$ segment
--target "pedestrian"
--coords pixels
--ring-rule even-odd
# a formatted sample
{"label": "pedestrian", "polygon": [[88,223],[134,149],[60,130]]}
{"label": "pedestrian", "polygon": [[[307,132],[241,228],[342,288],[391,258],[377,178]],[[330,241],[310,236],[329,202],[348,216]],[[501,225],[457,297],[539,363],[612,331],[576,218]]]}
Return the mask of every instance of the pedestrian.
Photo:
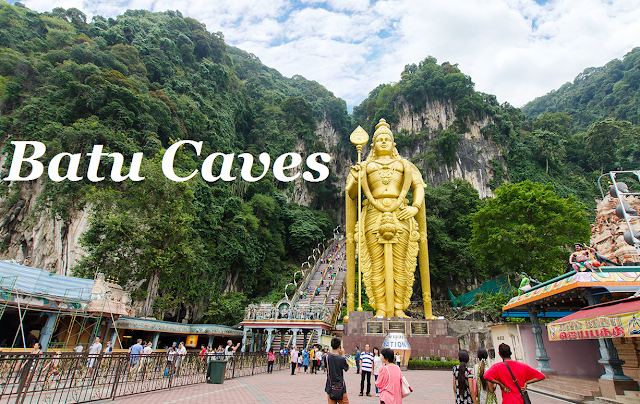
{"label": "pedestrian", "polygon": [[234,354],[240,346],[240,342],[239,344],[238,342],[236,346],[233,346],[233,342],[231,340],[227,340],[227,345],[225,349],[225,355],[227,358],[234,355]]}
{"label": "pedestrian", "polygon": [[88,363],[87,364],[88,368],[93,368],[97,358],[98,358],[102,350],[102,345],[99,337],[94,338],[94,342],[89,349]]}
{"label": "pedestrian", "polygon": [[456,400],[456,404],[477,404],[475,395],[471,393],[470,386],[472,386],[473,378],[473,368],[466,367],[469,360],[469,355],[467,351],[461,350],[458,355],[460,364],[453,367],[453,389]]}
{"label": "pedestrian", "polygon": [[295,375],[295,370],[297,366],[298,358],[298,351],[295,345],[291,349],[290,353],[291,361],[291,375]]}
{"label": "pedestrian", "polygon": [[111,356],[112,352],[113,352],[113,348],[110,341],[107,341],[106,344],[104,351],[104,356]]}
{"label": "pedestrian", "polygon": [[303,353],[302,351],[298,351],[298,357],[297,370],[297,374],[298,372],[299,374],[303,367]]}
{"label": "pedestrian", "polygon": [[355,358],[356,368],[356,374],[359,374],[360,372],[360,354],[361,354],[358,346],[356,346]]}
{"label": "pedestrian", "polygon": [[205,345],[201,345],[201,350],[199,354],[199,359],[202,361],[204,361],[207,353],[207,349],[206,349]]}
{"label": "pedestrian", "polygon": [[495,364],[488,370],[483,375],[486,380],[499,385],[502,391],[502,404],[523,404],[524,401],[521,395],[526,394],[527,385],[545,379],[545,375],[538,371],[523,363],[518,362],[511,359],[511,349],[509,345],[503,343],[499,345],[499,354],[503,361]]}
{"label": "pedestrian", "polygon": [[315,358],[315,372],[314,372],[316,375],[321,366],[322,356],[322,351],[320,346],[319,345],[316,349]]}
{"label": "pedestrian", "polygon": [[185,357],[186,357],[187,351],[184,345],[184,342],[180,342],[178,348],[176,355],[175,366],[175,371],[177,375],[179,375],[181,367]]}
{"label": "pedestrian", "polygon": [[140,356],[143,350],[142,341],[142,339],[137,339],[136,344],[132,345],[129,349],[130,359],[130,366],[137,366],[140,360]]}
{"label": "pedestrian", "polygon": [[315,347],[312,346],[310,350],[309,349],[310,367],[310,373],[312,374],[314,373],[315,363],[314,361],[315,357]]}
{"label": "pedestrian", "polygon": [[395,355],[395,361],[397,365],[397,366],[401,366],[401,356],[399,352],[396,352]]}
{"label": "pedestrian", "polygon": [[268,356],[268,360],[267,373],[272,373],[273,371],[273,367],[275,360],[275,353],[272,346],[270,348],[267,355]]}
{"label": "pedestrian", "polygon": [[344,356],[344,351],[341,346],[341,340],[335,336],[331,341],[332,352],[327,355],[327,379],[325,387],[325,391],[328,396],[328,404],[348,404],[349,402],[347,395],[346,386],[344,379],[344,371],[348,371],[349,367],[348,363]]}
{"label": "pedestrian", "polygon": [[309,357],[310,355],[306,348],[305,348],[303,352],[303,361],[304,373],[306,374],[308,373],[309,361]]}
{"label": "pedestrian", "polygon": [[477,351],[477,362],[474,368],[473,372],[475,384],[472,388],[472,393],[476,396],[478,404],[497,404],[497,398],[494,389],[494,384],[487,381],[484,375],[486,368],[486,361],[488,357],[488,351],[484,348],[479,348]]}
{"label": "pedestrian", "polygon": [[[373,348],[373,365],[374,385],[376,380],[377,381],[381,367],[383,366],[382,357],[381,357],[379,349],[376,347]],[[375,396],[378,397],[379,395],[379,389],[377,385],[375,386],[376,392]]]}
{"label": "pedestrian", "polygon": [[359,396],[363,396],[365,381],[366,378],[367,393],[366,391],[367,397],[371,397],[371,376],[373,369],[373,356],[370,350],[369,344],[365,344],[365,351],[361,353],[360,357],[361,365],[361,376],[360,391]]}
{"label": "pedestrian", "polygon": [[177,353],[177,351],[176,342],[173,342],[171,347],[168,348],[167,355],[167,367],[165,371],[165,376],[169,376],[174,374],[175,370],[175,361]]}
{"label": "pedestrian", "polygon": [[78,353],[82,353],[84,349],[82,344],[78,344],[74,349],[75,352]]}
{"label": "pedestrian", "polygon": [[394,364],[394,353],[390,348],[385,348],[381,350],[382,361],[384,366],[380,369],[379,376],[375,383],[379,390],[380,403],[389,404],[402,404],[402,393],[401,380],[402,376],[400,368],[398,365]]}

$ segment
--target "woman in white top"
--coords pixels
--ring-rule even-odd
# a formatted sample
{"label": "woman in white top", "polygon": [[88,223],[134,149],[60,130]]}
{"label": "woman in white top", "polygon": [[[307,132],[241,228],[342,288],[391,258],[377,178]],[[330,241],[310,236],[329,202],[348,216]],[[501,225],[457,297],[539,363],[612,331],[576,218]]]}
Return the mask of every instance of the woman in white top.
{"label": "woman in white top", "polygon": [[494,391],[494,384],[484,379],[484,373],[488,368],[486,361],[488,357],[488,354],[485,348],[479,348],[477,351],[477,362],[474,368],[473,373],[476,386],[473,386],[472,393],[477,395],[477,402],[480,404],[497,404],[497,397]]}
{"label": "woman in white top", "polygon": [[[374,380],[378,379],[379,372],[383,365],[382,357],[381,356],[378,348],[374,346],[373,351],[374,356],[373,361],[373,370]],[[380,396],[379,395],[379,390],[377,384],[376,386],[376,397]],[[375,381],[374,384],[375,386]]]}

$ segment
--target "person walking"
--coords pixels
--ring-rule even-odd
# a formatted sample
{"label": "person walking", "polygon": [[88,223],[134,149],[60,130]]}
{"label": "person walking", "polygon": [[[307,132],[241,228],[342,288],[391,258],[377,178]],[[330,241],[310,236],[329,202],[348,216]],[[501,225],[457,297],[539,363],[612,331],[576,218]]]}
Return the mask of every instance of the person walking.
{"label": "person walking", "polygon": [[317,374],[319,368],[320,369],[321,368],[322,354],[322,352],[321,347],[317,347],[315,355],[314,364],[315,362],[315,372],[313,373]]}
{"label": "person walking", "polygon": [[303,359],[304,359],[302,350],[298,351],[298,355],[297,370],[297,374],[298,372],[299,374],[303,367]]}
{"label": "person walking", "polygon": [[93,344],[90,346],[88,354],[89,354],[87,367],[89,368],[93,368],[96,361],[100,354],[102,350],[102,345],[99,337],[96,337]]}
{"label": "person walking", "polygon": [[[374,385],[378,378],[379,374],[381,367],[382,369],[383,364],[379,349],[375,346],[373,349],[373,365]],[[378,397],[379,395],[379,389],[377,385],[375,387],[376,392],[375,396]]]}
{"label": "person walking", "polygon": [[360,392],[359,396],[363,396],[365,381],[366,378],[366,383],[367,389],[366,394],[369,398],[371,395],[371,376],[373,369],[373,356],[370,350],[369,344],[365,344],[365,351],[361,353],[360,357],[361,365],[361,375]]}
{"label": "person walking", "polygon": [[384,366],[380,369],[379,376],[375,384],[379,389],[380,403],[389,404],[402,404],[402,393],[401,380],[402,376],[400,368],[398,365],[394,364],[394,351],[388,348],[384,348],[381,352],[382,360]]}
{"label": "person walking", "polygon": [[138,365],[138,364],[140,360],[140,356],[143,350],[142,341],[142,339],[137,339],[137,342],[129,348],[130,360],[130,366],[132,367]]}
{"label": "person walking", "polygon": [[296,347],[297,346],[293,346],[290,353],[291,359],[291,375],[295,375],[295,371],[297,366],[298,358],[298,351]]}
{"label": "person walking", "polygon": [[308,373],[309,361],[309,357],[310,355],[306,348],[305,349],[303,352],[303,361],[304,373],[306,374]]}
{"label": "person walking", "polygon": [[344,377],[344,371],[348,371],[349,367],[348,363],[344,355],[344,351],[341,346],[341,340],[335,336],[331,341],[332,352],[327,355],[327,380],[325,386],[325,391],[328,397],[328,404],[349,404]]}
{"label": "person walking", "polygon": [[315,361],[314,363],[315,355],[315,348],[313,345],[309,351],[310,363],[310,373],[312,374],[314,373]]}
{"label": "person walking", "polygon": [[267,373],[272,373],[273,371],[273,367],[275,360],[275,353],[272,346],[270,348],[267,355],[268,356],[268,360]]}
{"label": "person walking", "polygon": [[456,398],[456,404],[477,404],[476,397],[470,390],[473,380],[473,368],[466,367],[469,360],[469,355],[467,351],[461,350],[463,351],[459,351],[459,360],[460,364],[453,367],[453,391]]}
{"label": "person walking", "polygon": [[499,354],[503,361],[495,364],[487,371],[484,374],[484,378],[489,381],[499,385],[502,391],[502,404],[523,404],[523,400],[520,391],[525,392],[528,384],[534,383],[546,379],[545,375],[538,371],[523,363],[518,362],[511,359],[511,349],[509,345],[503,343],[499,345]]}
{"label": "person walking", "polygon": [[486,361],[488,357],[488,351],[484,348],[479,348],[477,351],[477,362],[474,366],[473,374],[476,385],[472,389],[472,393],[476,395],[478,404],[497,404],[497,398],[494,389],[494,383],[488,382],[484,376],[485,370],[487,370]]}
{"label": "person walking", "polygon": [[356,374],[359,374],[360,372],[360,357],[361,353],[358,346],[356,346],[355,358],[356,368]]}

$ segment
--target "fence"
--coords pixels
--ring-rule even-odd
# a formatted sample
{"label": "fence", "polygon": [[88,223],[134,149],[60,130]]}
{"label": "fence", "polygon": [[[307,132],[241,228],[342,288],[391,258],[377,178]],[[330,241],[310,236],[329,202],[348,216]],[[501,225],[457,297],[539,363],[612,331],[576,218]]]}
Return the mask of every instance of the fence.
{"label": "fence", "polygon": [[[0,355],[0,403],[79,403],[107,399],[205,382],[206,376],[207,360],[196,353],[174,356],[171,361],[164,352],[137,356],[124,353],[94,356],[84,354]],[[227,358],[225,379],[267,372],[267,356],[263,353],[239,353]],[[288,357],[277,355],[273,370],[288,368]],[[226,359],[214,355],[211,359]]]}
{"label": "fence", "polygon": [[475,296],[480,293],[484,295],[500,293],[509,291],[511,287],[508,275],[503,275],[486,282],[485,282],[479,287],[462,295],[455,297],[449,289],[448,292],[453,307],[462,307],[475,304]]}

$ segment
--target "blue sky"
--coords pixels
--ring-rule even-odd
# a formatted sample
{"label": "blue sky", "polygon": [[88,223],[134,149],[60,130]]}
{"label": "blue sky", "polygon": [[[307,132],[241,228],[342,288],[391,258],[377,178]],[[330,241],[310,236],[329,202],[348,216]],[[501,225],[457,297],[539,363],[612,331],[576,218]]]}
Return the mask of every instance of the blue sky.
{"label": "blue sky", "polygon": [[357,105],[379,84],[398,81],[405,65],[418,62],[430,55],[443,62],[457,63],[462,71],[472,77],[477,90],[497,95],[499,101],[519,106],[570,81],[586,67],[600,66],[640,45],[640,2],[625,0],[383,0],[125,0],[107,1],[85,0],[22,0],[27,7],[40,11],[50,10],[54,7],[76,7],[90,16],[97,14],[112,18],[130,8],[156,11],[177,10],[206,24],[209,30],[223,32],[226,42],[259,56],[262,62],[288,76],[298,74],[321,83],[352,106]]}

